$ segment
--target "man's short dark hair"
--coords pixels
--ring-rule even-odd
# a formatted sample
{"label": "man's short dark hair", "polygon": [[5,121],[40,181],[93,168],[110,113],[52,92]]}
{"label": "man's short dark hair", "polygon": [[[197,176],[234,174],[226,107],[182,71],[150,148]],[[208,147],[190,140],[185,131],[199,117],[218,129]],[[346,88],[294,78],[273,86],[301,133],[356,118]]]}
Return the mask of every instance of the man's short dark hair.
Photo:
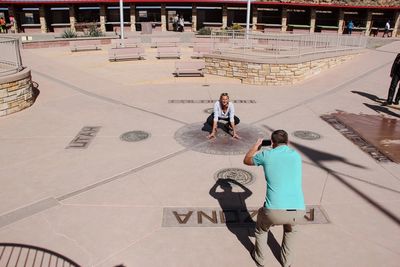
{"label": "man's short dark hair", "polygon": [[280,144],[287,144],[288,142],[288,135],[286,131],[282,130],[277,130],[273,132],[271,136],[272,142],[277,145]]}

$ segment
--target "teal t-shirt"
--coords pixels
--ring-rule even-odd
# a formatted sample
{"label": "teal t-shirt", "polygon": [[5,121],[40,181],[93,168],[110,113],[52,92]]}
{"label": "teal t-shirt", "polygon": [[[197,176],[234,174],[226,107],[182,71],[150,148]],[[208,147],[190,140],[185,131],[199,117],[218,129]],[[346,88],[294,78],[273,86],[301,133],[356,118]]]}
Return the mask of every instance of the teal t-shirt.
{"label": "teal t-shirt", "polygon": [[263,166],[266,179],[267,187],[265,203],[265,207],[269,209],[294,209],[305,210],[304,198],[302,188],[302,164],[300,155],[294,150],[285,145],[281,145],[273,149],[261,151],[253,157],[253,163],[257,166]]}

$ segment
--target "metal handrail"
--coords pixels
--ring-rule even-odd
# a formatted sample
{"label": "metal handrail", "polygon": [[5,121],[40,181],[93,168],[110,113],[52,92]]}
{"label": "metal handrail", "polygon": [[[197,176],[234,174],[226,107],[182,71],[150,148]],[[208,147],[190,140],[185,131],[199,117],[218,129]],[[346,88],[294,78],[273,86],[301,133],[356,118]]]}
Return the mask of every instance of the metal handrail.
{"label": "metal handrail", "polygon": [[262,33],[255,32],[247,34],[242,31],[213,31],[211,36],[213,41],[213,50],[218,53],[254,57],[258,59],[285,58],[299,58],[307,56],[314,55],[363,49],[367,46],[367,38],[364,36],[355,36],[327,34],[312,34]]}
{"label": "metal handrail", "polygon": [[6,37],[0,37],[0,76],[10,75],[18,72],[23,69],[22,60],[20,50],[20,43],[18,38]]}

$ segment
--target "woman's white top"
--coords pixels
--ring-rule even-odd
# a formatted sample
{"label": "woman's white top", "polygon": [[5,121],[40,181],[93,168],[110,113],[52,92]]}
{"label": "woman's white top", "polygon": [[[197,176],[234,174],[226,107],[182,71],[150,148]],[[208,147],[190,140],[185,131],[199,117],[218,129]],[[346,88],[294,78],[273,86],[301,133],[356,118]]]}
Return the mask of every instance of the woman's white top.
{"label": "woman's white top", "polygon": [[222,108],[220,104],[220,101],[216,101],[214,105],[214,121],[218,121],[218,119],[225,119],[229,118],[230,122],[234,122],[234,107],[233,103],[229,102],[226,112],[223,112]]}

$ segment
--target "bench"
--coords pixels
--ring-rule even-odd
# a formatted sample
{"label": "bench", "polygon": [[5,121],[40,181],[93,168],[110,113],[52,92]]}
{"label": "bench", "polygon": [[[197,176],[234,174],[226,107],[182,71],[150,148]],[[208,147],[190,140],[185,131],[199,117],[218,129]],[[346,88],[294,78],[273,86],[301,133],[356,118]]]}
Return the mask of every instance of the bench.
{"label": "bench", "polygon": [[139,47],[141,43],[141,39],[139,38],[130,38],[128,39],[113,39],[111,40],[112,48],[130,47]]}
{"label": "bench", "polygon": [[204,73],[205,63],[201,61],[176,61],[175,64],[175,73],[174,73],[176,77],[183,76],[190,76],[197,75],[204,76]]}
{"label": "bench", "polygon": [[193,53],[192,58],[200,58],[204,57],[204,54],[208,54],[212,53],[213,49],[212,44],[198,43],[200,44],[195,44],[195,46],[193,48]]}
{"label": "bench", "polygon": [[197,37],[192,39],[192,43],[196,44],[199,43],[206,44],[213,43],[213,39],[208,37],[203,38],[199,38]]}
{"label": "bench", "polygon": [[163,58],[180,58],[181,55],[180,50],[180,49],[181,48],[173,46],[175,47],[158,47],[157,50],[157,57],[158,59]]}
{"label": "bench", "polygon": [[100,47],[101,43],[100,40],[84,40],[80,41],[74,41],[70,42],[70,46],[71,52],[85,51],[92,50],[99,50],[102,48]]}
{"label": "bench", "polygon": [[178,46],[178,43],[180,43],[180,38],[175,38],[173,37],[169,38],[166,37],[162,38],[153,38],[151,39],[152,47],[165,47]]}
{"label": "bench", "polygon": [[109,49],[109,61],[126,60],[134,59],[138,59],[139,60],[144,58],[144,48],[142,47],[126,47],[124,48],[113,48]]}

